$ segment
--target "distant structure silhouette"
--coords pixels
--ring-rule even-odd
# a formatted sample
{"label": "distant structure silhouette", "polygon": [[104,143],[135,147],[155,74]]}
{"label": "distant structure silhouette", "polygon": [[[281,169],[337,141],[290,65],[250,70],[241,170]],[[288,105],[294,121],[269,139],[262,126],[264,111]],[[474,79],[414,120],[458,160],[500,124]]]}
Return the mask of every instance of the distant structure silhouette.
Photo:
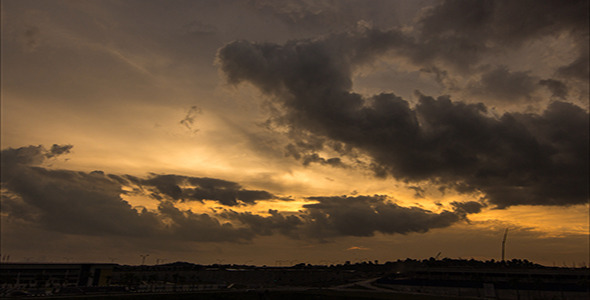
{"label": "distant structure silhouette", "polygon": [[140,257],[142,258],[142,262],[141,265],[145,265],[145,262],[146,258],[150,255],[148,254],[141,254]]}
{"label": "distant structure silhouette", "polygon": [[507,227],[506,229],[503,237],[502,246],[502,252],[501,261],[505,261],[505,246],[507,237],[508,229]]}

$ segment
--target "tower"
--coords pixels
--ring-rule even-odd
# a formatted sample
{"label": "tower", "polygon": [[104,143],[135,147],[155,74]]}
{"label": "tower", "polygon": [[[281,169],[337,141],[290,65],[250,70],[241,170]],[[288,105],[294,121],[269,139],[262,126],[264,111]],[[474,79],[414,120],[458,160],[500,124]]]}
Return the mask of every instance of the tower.
{"label": "tower", "polygon": [[502,245],[502,259],[500,260],[504,261],[505,259],[505,247],[506,241],[508,230],[508,228],[506,228],[503,238]]}

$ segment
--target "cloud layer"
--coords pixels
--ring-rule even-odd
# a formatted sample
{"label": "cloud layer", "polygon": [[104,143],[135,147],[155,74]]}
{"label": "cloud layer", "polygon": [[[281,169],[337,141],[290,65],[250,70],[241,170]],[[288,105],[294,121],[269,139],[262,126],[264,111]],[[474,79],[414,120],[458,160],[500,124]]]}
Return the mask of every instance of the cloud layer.
{"label": "cloud layer", "polygon": [[[53,146],[49,151],[41,146],[31,146],[15,149],[9,148],[2,151],[2,186],[3,190],[2,209],[8,216],[22,219],[50,230],[65,233],[102,236],[111,235],[206,241],[243,241],[251,239],[252,235],[246,230],[234,228],[230,223],[223,223],[205,214],[195,214],[189,211],[181,211],[175,207],[171,201],[163,198],[171,191],[164,189],[157,211],[136,210],[120,196],[126,193],[122,187],[134,181],[125,178],[134,178],[129,176],[106,175],[99,171],[89,173],[65,170],[51,170],[39,165],[46,159],[67,151],[71,146]],[[146,180],[149,184],[159,182],[157,177]]]}
{"label": "cloud layer", "polygon": [[[25,257],[48,255],[60,261],[65,253],[87,262],[126,255],[126,263],[138,263],[138,254],[150,254],[150,258],[237,262],[259,258],[255,263],[272,264],[275,259],[315,258],[354,259],[353,249],[366,249],[366,256],[381,260],[408,257],[429,257],[440,251],[450,256],[499,256],[498,246],[506,226],[515,234],[508,253],[545,261],[588,257],[587,241],[588,161],[588,1],[521,0],[511,1],[275,0],[177,1],[172,5],[164,1],[127,0],[122,1],[2,1],[2,143],[1,175],[2,253]],[[219,82],[219,70],[233,85],[243,82],[254,87],[237,89]],[[517,237],[518,228],[531,228]],[[547,236],[568,237],[548,241]]]}
{"label": "cloud layer", "polygon": [[[214,242],[246,242],[257,236],[280,234],[297,239],[312,239],[321,240],[343,236],[371,236],[378,232],[388,234],[418,232],[426,232],[434,228],[447,227],[466,218],[467,214],[480,212],[481,203],[471,202],[453,205],[454,210],[437,213],[415,207],[403,207],[394,203],[386,196],[330,197],[312,197],[307,199],[310,203],[297,213],[286,213],[271,209],[265,215],[249,212],[237,212],[230,209],[241,201],[242,205],[251,204],[255,201],[274,199],[273,195],[265,191],[243,189],[236,183],[219,179],[191,177],[175,175],[154,175],[145,179],[125,175],[121,176],[95,171],[89,173],[64,170],[53,170],[42,166],[44,161],[69,152],[72,147],[55,145],[48,150],[41,146],[31,146],[14,149],[9,148],[2,151],[2,187],[4,191],[2,201],[2,212],[10,217],[26,221],[57,232],[100,236],[127,236]],[[213,200],[226,207],[212,213],[196,213],[190,210],[182,210],[174,205],[178,200]],[[121,196],[141,192],[159,201],[157,209],[134,208]]]}
{"label": "cloud layer", "polygon": [[[273,119],[295,131],[302,131],[318,140],[340,143],[368,154],[373,161],[373,168],[378,176],[390,175],[402,180],[435,182],[462,191],[482,191],[491,203],[501,208],[513,205],[565,205],[586,203],[588,199],[589,112],[578,106],[564,101],[553,101],[540,113],[507,112],[501,115],[493,114],[485,104],[455,101],[445,96],[435,98],[419,94],[416,105],[392,93],[364,96],[352,91],[352,75],[356,68],[385,55],[406,59],[424,66],[436,62],[452,62],[457,70],[471,68],[488,49],[483,49],[491,42],[511,46],[540,35],[564,32],[571,34],[587,32],[585,25],[575,20],[541,20],[516,36],[507,37],[502,21],[507,18],[503,7],[511,5],[506,2],[466,2],[449,1],[425,14],[421,22],[420,36],[414,37],[399,30],[384,31],[366,28],[355,32],[331,35],[315,40],[294,40],[281,44],[235,41],[220,49],[218,57],[222,70],[230,83],[250,82],[271,97],[279,112]],[[471,89],[481,94],[492,90],[495,98],[510,100],[528,99],[528,94],[537,87],[534,79],[523,72],[511,72],[501,65],[482,74],[482,80]],[[478,6],[462,19],[466,23],[450,28],[437,18],[467,10],[471,6]],[[565,87],[554,79],[539,82],[549,87],[556,97],[565,97]],[[289,155],[298,158],[298,145],[296,141],[287,148]],[[478,31],[493,28],[491,35],[477,36]],[[314,160],[304,159],[304,164]],[[445,43],[456,45],[449,48]],[[549,10],[551,5],[542,6]]]}

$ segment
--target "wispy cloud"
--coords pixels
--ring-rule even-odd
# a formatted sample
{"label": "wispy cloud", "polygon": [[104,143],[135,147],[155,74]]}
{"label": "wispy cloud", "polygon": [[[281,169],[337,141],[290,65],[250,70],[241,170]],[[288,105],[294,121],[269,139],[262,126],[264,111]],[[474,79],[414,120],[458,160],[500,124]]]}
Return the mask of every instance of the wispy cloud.
{"label": "wispy cloud", "polygon": [[359,246],[353,246],[346,249],[348,251],[364,251],[371,250],[370,248]]}

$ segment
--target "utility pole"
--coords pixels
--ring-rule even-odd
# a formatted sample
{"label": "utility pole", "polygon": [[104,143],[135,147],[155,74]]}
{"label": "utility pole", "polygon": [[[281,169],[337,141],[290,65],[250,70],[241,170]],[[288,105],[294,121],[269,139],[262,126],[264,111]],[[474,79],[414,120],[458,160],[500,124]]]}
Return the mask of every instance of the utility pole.
{"label": "utility pole", "polygon": [[505,246],[507,237],[508,229],[507,227],[506,229],[503,237],[502,246],[502,261],[505,261]]}

